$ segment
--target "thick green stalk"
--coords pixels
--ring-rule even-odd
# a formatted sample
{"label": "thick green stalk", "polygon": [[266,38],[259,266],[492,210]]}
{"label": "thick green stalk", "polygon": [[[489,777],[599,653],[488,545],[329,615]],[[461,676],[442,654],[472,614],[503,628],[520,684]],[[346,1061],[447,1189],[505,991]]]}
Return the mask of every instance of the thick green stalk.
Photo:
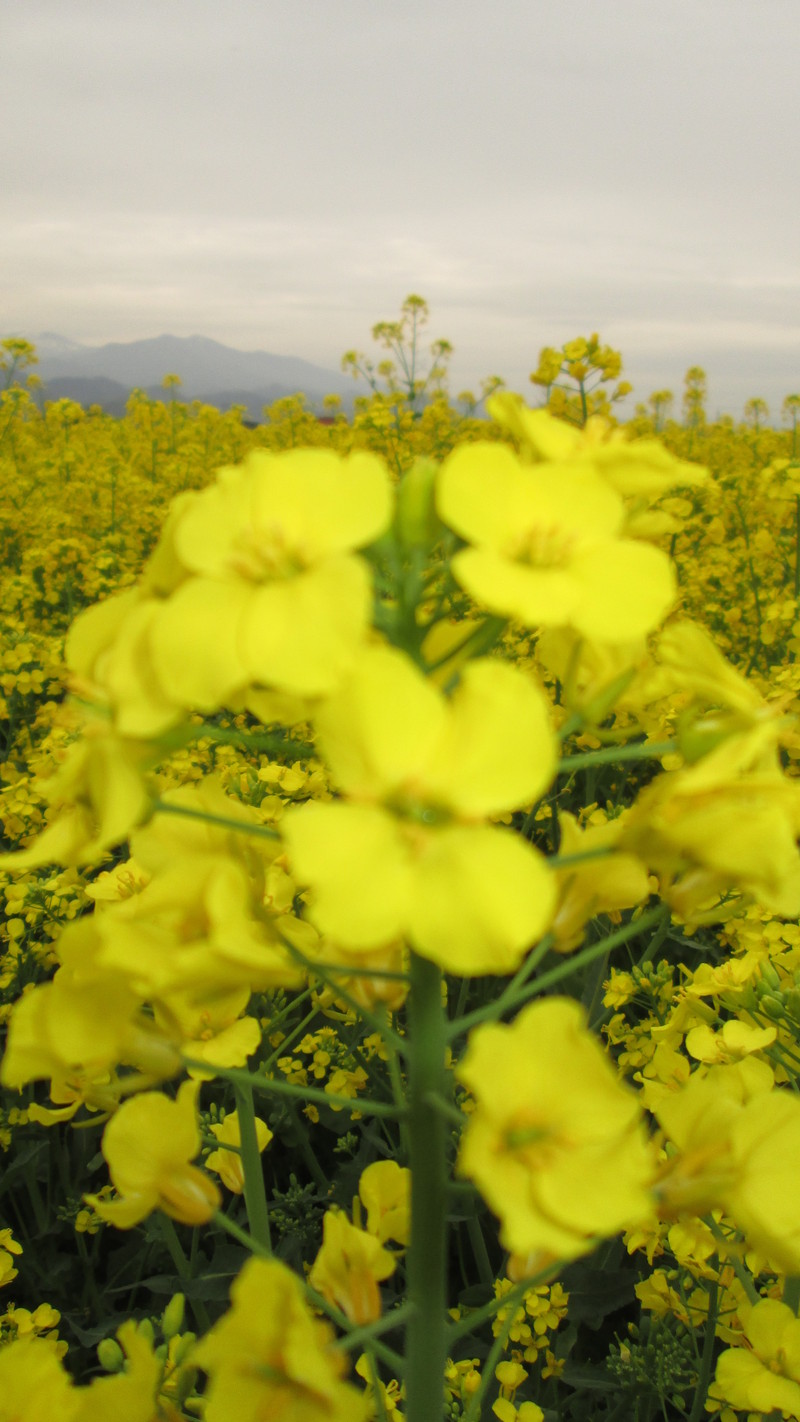
{"label": "thick green stalk", "polygon": [[411,1241],[408,1258],[409,1299],[413,1310],[406,1334],[407,1422],[441,1422],[446,1354],[446,1277],[447,1145],[449,1129],[444,1115],[432,1102],[446,1095],[445,1024],[441,993],[441,972],[433,963],[411,954],[409,1109],[410,1164],[412,1173],[411,1200]]}

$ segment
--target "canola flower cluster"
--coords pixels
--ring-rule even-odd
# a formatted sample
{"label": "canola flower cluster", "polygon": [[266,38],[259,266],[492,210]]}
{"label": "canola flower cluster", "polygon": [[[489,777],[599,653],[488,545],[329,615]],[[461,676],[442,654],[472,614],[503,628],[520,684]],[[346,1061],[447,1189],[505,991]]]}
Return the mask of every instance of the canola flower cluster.
{"label": "canola flower cluster", "polygon": [[[65,1369],[55,1310],[2,1339],[0,1377],[8,1417],[176,1417],[241,1418],[478,1417],[491,1387],[500,1422],[537,1422],[570,1362],[557,1341],[570,1299],[558,1276],[619,1235],[650,1269],[635,1288],[643,1310],[706,1335],[688,1372],[710,1410],[800,1413],[795,1327],[800,1262],[797,942],[800,889],[796,692],[792,663],[770,661],[787,619],[757,570],[746,506],[739,549],[753,599],[748,664],[738,670],[711,637],[724,606],[702,600],[725,565],[709,557],[687,582],[678,534],[714,547],[732,471],[718,479],[642,429],[639,439],[596,416],[580,430],[507,394],[493,395],[487,426],[405,425],[402,407],[380,402],[326,432],[275,428],[274,446],[255,445],[235,421],[217,421],[234,445],[213,477],[182,477],[159,500],[118,540],[115,564],[91,559],[64,512],[46,510],[27,532],[7,509],[20,549],[6,572],[5,902],[6,1133],[101,1127],[106,1176],[96,1191],[80,1181],[75,1236],[136,1229],[157,1212],[180,1259],[178,1226],[224,1230],[254,1254],[233,1283],[230,1307],[195,1336],[165,1323],[162,1345],[129,1320],[105,1349],[111,1375],[77,1386]],[[323,1113],[354,1132],[354,1208],[322,1195],[319,1242],[298,1271],[275,1249],[261,1158],[281,1133],[308,1142]],[[5,396],[18,490],[44,448],[59,481],[78,480],[80,416],[51,406],[42,432],[22,396]],[[449,1305],[445,1239],[449,1164],[471,1201],[475,1259],[492,1280],[485,1307]],[[151,469],[194,470],[174,410],[148,411]],[[769,463],[760,496],[772,512],[788,501],[794,465]],[[37,645],[27,622],[47,605],[66,636],[63,668],[52,639]],[[654,959],[670,942],[718,945],[695,969]],[[602,973],[588,1011],[568,989],[597,963]],[[14,1280],[21,1246],[3,1230],[0,1283]],[[457,1356],[486,1323],[495,1336],[487,1359]],[[642,957],[602,975],[609,952],[634,941]],[[384,1122],[383,1153],[365,1165],[366,1130]],[[616,1377],[641,1377],[620,1344]],[[785,527],[771,520],[776,545],[791,553]],[[109,446],[131,438],[98,422]],[[351,1382],[344,1355],[363,1346]],[[381,1340],[406,1334],[402,1354]],[[255,1115],[254,1092],[273,1105]]]}

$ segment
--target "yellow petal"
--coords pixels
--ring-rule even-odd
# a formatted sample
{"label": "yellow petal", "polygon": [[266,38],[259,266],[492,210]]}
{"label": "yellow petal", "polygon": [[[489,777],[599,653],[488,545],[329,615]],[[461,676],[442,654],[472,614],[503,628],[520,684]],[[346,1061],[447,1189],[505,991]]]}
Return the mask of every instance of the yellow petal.
{"label": "yellow petal", "polygon": [[450,972],[467,976],[485,974],[506,975],[518,966],[528,948],[542,935],[550,921],[555,904],[555,881],[544,859],[525,841],[511,831],[489,826],[466,827],[454,826],[430,833],[425,850],[416,867],[410,917],[410,938],[418,951]]}
{"label": "yellow petal", "polygon": [[240,651],[250,679],[298,696],[330,694],[348,671],[366,631],[370,612],[371,587],[368,568],[358,557],[345,555],[304,573],[254,589],[240,625]]}
{"label": "yellow petal", "polygon": [[508,811],[530,802],[547,788],[555,772],[557,756],[555,737],[550,725],[549,704],[532,679],[521,670],[495,659],[482,659],[468,664],[451,702],[448,723],[436,756],[425,778],[426,792],[467,816],[484,817]]}
{"label": "yellow petal", "polygon": [[280,824],[295,877],[313,889],[313,904],[308,914],[323,934],[347,946],[362,947],[385,944],[401,936],[406,929],[411,881],[410,853],[392,816],[379,808],[349,804],[314,803],[287,810]]}
{"label": "yellow petal", "polygon": [[390,796],[403,786],[419,780],[444,730],[446,715],[444,699],[401,651],[388,647],[366,647],[343,686],[322,705],[315,719],[322,749],[338,784],[352,796]]}

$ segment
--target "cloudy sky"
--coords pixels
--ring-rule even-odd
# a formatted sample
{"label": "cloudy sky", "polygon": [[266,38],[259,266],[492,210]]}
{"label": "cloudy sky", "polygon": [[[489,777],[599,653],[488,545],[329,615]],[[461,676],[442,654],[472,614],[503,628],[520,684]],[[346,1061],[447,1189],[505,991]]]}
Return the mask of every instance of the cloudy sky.
{"label": "cloudy sky", "polygon": [[739,414],[748,395],[767,397],[777,416],[783,395],[800,389],[799,0],[374,0],[31,0],[1,6],[0,99],[4,134],[0,207],[0,335],[56,331],[89,344],[169,333],[202,334],[234,345],[296,355],[336,369],[345,348],[370,349],[372,324],[395,316],[406,293],[421,292],[431,307],[430,335],[452,341],[454,391],[495,372],[533,396],[527,379],[541,348],[593,330],[621,350],[638,399],[665,385],[679,393],[687,365],[707,367],[712,407]]}

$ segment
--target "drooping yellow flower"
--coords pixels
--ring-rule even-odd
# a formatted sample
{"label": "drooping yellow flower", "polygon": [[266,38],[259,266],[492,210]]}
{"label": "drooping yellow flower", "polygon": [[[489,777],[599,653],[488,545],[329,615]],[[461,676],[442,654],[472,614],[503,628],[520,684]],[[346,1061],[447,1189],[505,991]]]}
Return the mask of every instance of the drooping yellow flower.
{"label": "drooping yellow flower", "polygon": [[473,1181],[501,1222],[500,1241],[515,1255],[525,1258],[530,1273],[552,1261],[575,1258],[593,1248],[596,1240],[649,1220],[654,1210],[650,1189],[655,1163],[642,1123],[642,1114],[636,1095],[621,1082],[598,1041],[586,1028],[583,1009],[571,999],[552,998],[535,1002],[521,1012],[511,1025],[489,1024],[475,1029],[457,1074],[477,1101],[462,1138],[458,1170]]}
{"label": "drooping yellow flower", "polygon": [[621,496],[596,473],[590,462],[577,458],[526,466],[506,445],[479,442],[458,447],[443,463],[438,480],[437,505],[442,520],[470,544],[452,558],[452,573],[478,603],[495,613],[517,618],[531,627],[570,627],[594,641],[617,643],[632,642],[658,625],[674,598],[676,589],[671,563],[657,548],[621,537],[625,511]]}
{"label": "drooping yellow flower", "polygon": [[796,841],[800,820],[800,800],[797,784],[783,775],[776,752],[774,723],[768,720],[729,737],[694,764],[661,775],[640,794],[625,821],[620,846],[631,850],[660,875],[662,895],[683,917],[714,912],[715,900],[732,888],[752,895],[759,903],[781,915],[795,918],[800,911],[800,857]]}
{"label": "drooping yellow flower", "polygon": [[[210,1130],[219,1143],[220,1148],[212,1152],[205,1160],[205,1167],[219,1175],[223,1183],[232,1193],[242,1194],[244,1189],[244,1171],[240,1150],[226,1150],[226,1146],[241,1147],[241,1133],[238,1112],[227,1113],[222,1122],[211,1123]],[[263,1151],[273,1138],[273,1133],[263,1120],[255,1117],[255,1129],[259,1153]]]}
{"label": "drooping yellow flower", "polygon": [[121,1229],[132,1228],[157,1208],[172,1218],[195,1226],[209,1220],[222,1201],[216,1185],[191,1162],[201,1149],[196,1113],[198,1082],[183,1082],[174,1101],[157,1092],[147,1092],[126,1101],[114,1115],[104,1131],[102,1149],[114,1185],[120,1198],[107,1202],[98,1195],[84,1197],[101,1218]]}
{"label": "drooping yellow flower", "polygon": [[192,1359],[210,1375],[205,1411],[206,1422],[265,1422],[266,1418],[285,1419],[289,1422],[365,1422],[370,1412],[365,1395],[341,1379],[345,1364],[342,1352],[332,1349],[333,1333],[329,1326],[314,1319],[306,1305],[299,1280],[279,1261],[256,1258],[248,1260],[232,1287],[232,1307],[201,1340]]}
{"label": "drooping yellow flower", "polygon": [[341,1210],[332,1209],[325,1212],[323,1224],[323,1243],[316,1256],[309,1277],[312,1287],[346,1314],[351,1323],[360,1325],[376,1320],[381,1314],[381,1300],[378,1284],[392,1275],[396,1266],[396,1260],[374,1235],[352,1224]]}
{"label": "drooping yellow flower", "polygon": [[[581,944],[585,924],[598,914],[607,913],[613,918],[621,910],[642,902],[651,893],[646,867],[633,854],[618,850],[618,844],[622,825],[619,819],[582,828],[576,818],[566,811],[558,816],[561,839],[559,857],[576,856],[576,862],[558,869],[559,907],[552,924],[556,951],[565,952]],[[580,855],[599,856],[581,861]]]}
{"label": "drooping yellow flower", "polygon": [[420,953],[456,974],[513,972],[528,946],[546,929],[555,890],[544,860],[513,831],[484,823],[487,818],[528,803],[546,788],[555,769],[555,744],[543,695],[523,672],[497,660],[478,660],[466,668],[454,696],[448,701],[399,650],[376,646],[363,652],[349,680],[321,707],[316,719],[321,747],[348,801],[310,804],[287,810],[281,822],[295,876],[314,890],[310,916],[322,933],[351,949],[373,950],[405,936]]}

